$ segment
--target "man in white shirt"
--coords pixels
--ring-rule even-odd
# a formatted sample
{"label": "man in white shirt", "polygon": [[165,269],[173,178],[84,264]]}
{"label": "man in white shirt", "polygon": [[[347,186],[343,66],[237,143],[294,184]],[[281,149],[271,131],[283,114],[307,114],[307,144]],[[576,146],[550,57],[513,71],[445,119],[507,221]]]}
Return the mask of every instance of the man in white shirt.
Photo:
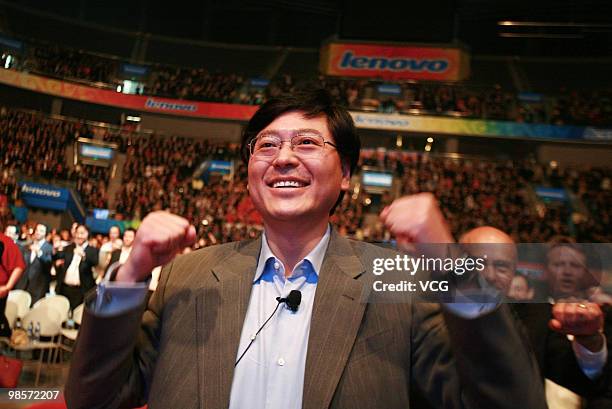
{"label": "man in white shirt", "polygon": [[99,250],[99,263],[98,267],[100,272],[105,271],[108,266],[111,262],[110,261],[111,254],[116,250],[120,250],[123,244],[121,237],[121,232],[117,224],[110,227],[108,234],[108,241],[103,244],[102,245]]}
{"label": "man in white shirt", "polygon": [[[504,305],[467,319],[450,312],[455,308],[429,303],[364,303],[361,297],[372,276],[373,260],[400,257],[396,251],[342,238],[329,224],[329,216],[350,185],[350,177],[357,164],[360,144],[351,116],[323,90],[273,99],[260,107],[245,129],[242,150],[248,166],[248,192],[264,221],[265,234],[261,238],[208,247],[173,259],[176,254],[196,240],[196,230],[186,219],[166,212],[153,212],[143,219],[127,262],[117,270],[116,283],[101,283],[97,296],[87,303],[66,387],[65,399],[70,409],[135,407],[147,402],[150,409],[173,408],[289,409],[364,408],[406,409],[418,391],[436,408],[545,409],[543,386],[533,357],[529,354]],[[435,199],[429,193],[400,198],[383,211],[380,217],[404,249],[411,243],[450,243],[454,241]],[[143,315],[142,311],[151,269],[169,262],[161,273],[159,284]],[[302,299],[298,306],[280,302],[294,291],[301,291]]]}
{"label": "man in white shirt", "polygon": [[114,263],[118,262],[123,265],[127,260],[132,250],[135,236],[136,234],[136,230],[132,228],[127,228],[124,233],[121,242],[121,246],[110,253],[108,260],[108,264],[106,268],[105,272],[112,267]]}
{"label": "man in white shirt", "polygon": [[95,287],[94,272],[94,268],[98,263],[98,249],[92,247],[88,245],[89,231],[85,225],[78,225],[75,232],[74,239],[74,243],[65,248],[60,255],[57,269],[57,280],[56,293],[66,296],[70,301],[71,310],[82,303],[85,294],[90,290]]}

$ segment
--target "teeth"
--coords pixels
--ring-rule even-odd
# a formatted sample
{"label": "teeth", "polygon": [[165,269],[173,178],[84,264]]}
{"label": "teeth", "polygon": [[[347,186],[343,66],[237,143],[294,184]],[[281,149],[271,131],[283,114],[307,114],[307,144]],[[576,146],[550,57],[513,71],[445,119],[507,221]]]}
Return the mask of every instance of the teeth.
{"label": "teeth", "polygon": [[303,184],[299,182],[295,181],[278,181],[280,182],[275,182],[273,185],[274,188],[281,187],[299,187],[303,186]]}

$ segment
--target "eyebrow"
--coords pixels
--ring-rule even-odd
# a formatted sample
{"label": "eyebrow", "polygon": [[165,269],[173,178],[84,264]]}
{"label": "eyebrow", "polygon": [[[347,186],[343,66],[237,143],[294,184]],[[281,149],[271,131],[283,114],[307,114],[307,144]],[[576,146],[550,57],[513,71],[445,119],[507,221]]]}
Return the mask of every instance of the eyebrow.
{"label": "eyebrow", "polygon": [[274,135],[278,135],[291,132],[292,134],[305,133],[315,133],[322,136],[321,132],[315,129],[309,128],[301,128],[299,129],[294,129],[272,130],[264,131],[259,134],[259,136]]}

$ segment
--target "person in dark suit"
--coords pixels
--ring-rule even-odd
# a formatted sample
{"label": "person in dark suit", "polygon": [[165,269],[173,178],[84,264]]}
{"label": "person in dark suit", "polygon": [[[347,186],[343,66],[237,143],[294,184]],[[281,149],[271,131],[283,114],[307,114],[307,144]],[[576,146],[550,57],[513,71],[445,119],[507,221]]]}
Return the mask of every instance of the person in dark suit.
{"label": "person in dark suit", "polygon": [[[246,127],[242,145],[248,168],[248,190],[254,204],[263,217],[265,229],[263,237],[210,247],[174,258],[179,251],[196,240],[196,230],[185,218],[165,212],[154,212],[144,217],[128,260],[116,271],[116,282],[102,283],[86,306],[65,391],[68,408],[128,408],[148,403],[149,409],[174,408],[281,408],[285,409],[366,408],[404,409],[410,406],[412,385],[417,385],[431,405],[438,408],[541,409],[546,407],[536,363],[526,348],[506,306],[489,306],[486,312],[473,314],[456,306],[408,300],[402,303],[365,303],[361,297],[371,294],[374,260],[395,259],[400,253],[369,244],[344,239],[329,224],[329,215],[350,185],[350,177],[356,166],[360,147],[351,117],[345,109],[334,104],[328,92],[319,91],[273,99],[262,105]],[[454,241],[435,199],[429,193],[399,198],[381,213],[381,218],[404,249],[411,243],[450,243]],[[148,277],[155,266],[165,264],[156,290],[143,314]],[[274,296],[286,297],[290,289],[302,291],[302,302],[295,311],[276,302]],[[257,337],[255,331],[269,315],[273,317]],[[431,257],[441,256],[433,249],[426,253]]]}
{"label": "person in dark suit", "polygon": [[[599,287],[601,280],[600,259],[590,251],[589,246],[585,246],[566,238],[558,238],[549,244],[544,263],[550,297],[553,301],[551,328],[563,335],[568,334],[574,336],[573,347],[577,343],[583,344],[592,353],[601,356],[606,350],[608,354],[604,367],[587,376],[589,380],[581,382],[583,388],[579,391],[569,388],[586,398],[585,409],[612,407],[612,363],[609,355],[612,348],[612,311],[609,305],[602,303],[606,298]],[[579,333],[567,329],[558,319],[563,316],[570,317]],[[599,386],[593,394],[593,384]]]}
{"label": "person in dark suit", "polygon": [[108,264],[105,269],[105,275],[115,262],[125,263],[131,252],[135,237],[136,233],[136,230],[132,228],[128,228],[123,232],[122,243],[121,248],[114,250],[111,252]]}
{"label": "person in dark suit", "polygon": [[24,275],[27,281],[24,289],[32,295],[32,304],[44,297],[48,293],[51,280],[51,272],[53,252],[52,245],[46,241],[47,227],[43,224],[38,223],[36,226],[33,236],[33,241],[27,248],[24,253],[24,257],[27,266]]}
{"label": "person in dark suit", "polygon": [[57,275],[57,282],[56,293],[67,297],[70,302],[70,308],[72,309],[81,304],[86,293],[95,287],[94,273],[93,269],[98,263],[98,250],[88,245],[89,231],[85,225],[79,225],[76,229],[73,243],[66,247],[60,255],[56,265]]}
{"label": "person in dark suit", "polygon": [[[612,317],[606,309],[586,300],[579,302],[559,302],[552,305],[547,299],[533,300],[526,299],[529,295],[533,295],[533,289],[529,289],[526,277],[519,277],[525,288],[518,292],[512,292],[511,284],[515,278],[517,256],[514,242],[507,234],[495,228],[486,226],[472,229],[460,238],[460,242],[465,244],[473,255],[481,255],[487,252],[488,266],[485,275],[496,288],[506,294],[517,294],[521,298],[511,305],[513,312],[525,328],[540,368],[542,376],[587,399],[603,400],[610,380],[610,360],[607,354],[611,347],[609,340],[604,334],[612,334]],[[579,270],[587,263],[585,258],[580,259],[573,249],[568,253],[564,248],[561,253],[555,244],[548,250],[546,264],[551,282],[556,283],[550,287],[564,289],[566,296],[574,295],[579,288],[576,284],[583,281]],[[562,263],[561,259],[576,261],[581,260],[577,263]],[[602,354],[599,361],[593,362],[595,355]],[[560,295],[560,289],[555,292]],[[567,335],[571,335],[571,342]]]}
{"label": "person in dark suit", "polygon": [[[556,319],[551,305],[544,303],[512,303],[513,310],[526,329],[543,376],[584,398],[589,402],[607,400],[609,406],[612,401],[604,397],[609,387],[610,378],[610,360],[608,356],[603,365],[596,374],[591,375],[583,369],[575,351],[576,347],[567,337],[564,333],[552,329],[550,325],[551,320]],[[612,321],[610,311],[606,308],[601,308],[595,304],[582,303],[594,311],[602,311],[597,315],[602,317],[601,332],[607,334],[612,334]],[[608,343],[606,348],[609,352],[612,347],[609,341],[609,336],[603,339]],[[581,306],[576,310],[583,310]]]}

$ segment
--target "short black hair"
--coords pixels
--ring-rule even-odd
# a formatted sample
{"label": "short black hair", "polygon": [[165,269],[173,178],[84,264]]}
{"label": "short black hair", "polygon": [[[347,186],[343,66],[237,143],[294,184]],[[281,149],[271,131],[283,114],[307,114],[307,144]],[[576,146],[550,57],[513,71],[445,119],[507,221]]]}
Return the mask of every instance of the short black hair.
{"label": "short black hair", "polygon": [[574,239],[570,237],[561,236],[557,236],[547,244],[545,256],[545,263],[547,266],[550,261],[550,253],[555,249],[565,247],[573,250],[584,257],[586,274],[582,278],[582,289],[600,285],[602,278],[602,267],[601,258],[597,251],[597,246],[584,243],[576,243]]}
{"label": "short black hair", "polygon": [[136,229],[132,228],[133,227],[128,227],[128,229],[127,227],[123,233],[124,236],[126,232],[130,231],[134,233],[135,235],[136,233]]}
{"label": "short black hair", "polygon": [[351,175],[355,172],[359,158],[361,143],[351,116],[345,108],[335,102],[329,92],[324,89],[305,89],[292,94],[286,94],[270,99],[259,108],[248,123],[242,135],[241,152],[244,162],[248,164],[249,156],[249,143],[266,127],[277,118],[289,112],[302,112],[305,118],[312,118],[323,115],[327,118],[327,124],[336,146],[337,151],[342,161],[348,164]]}
{"label": "short black hair", "polygon": [[37,222],[35,227],[38,227],[38,225],[41,225],[45,227],[45,229],[46,233],[44,234],[48,234],[49,232],[49,228],[46,224],[41,222]]}
{"label": "short black hair", "polygon": [[[324,115],[327,120],[327,124],[334,141],[343,166],[348,165],[350,176],[355,173],[359,159],[361,143],[352,118],[347,109],[335,102],[327,90],[319,88],[311,88],[298,91],[292,94],[286,94],[270,99],[260,107],[249,121],[242,134],[241,147],[242,160],[247,164],[250,156],[249,143],[265,128],[277,118],[284,114],[291,112],[302,112],[305,118],[312,118]],[[342,191],[330,212],[331,216],[344,197],[345,191]]]}

